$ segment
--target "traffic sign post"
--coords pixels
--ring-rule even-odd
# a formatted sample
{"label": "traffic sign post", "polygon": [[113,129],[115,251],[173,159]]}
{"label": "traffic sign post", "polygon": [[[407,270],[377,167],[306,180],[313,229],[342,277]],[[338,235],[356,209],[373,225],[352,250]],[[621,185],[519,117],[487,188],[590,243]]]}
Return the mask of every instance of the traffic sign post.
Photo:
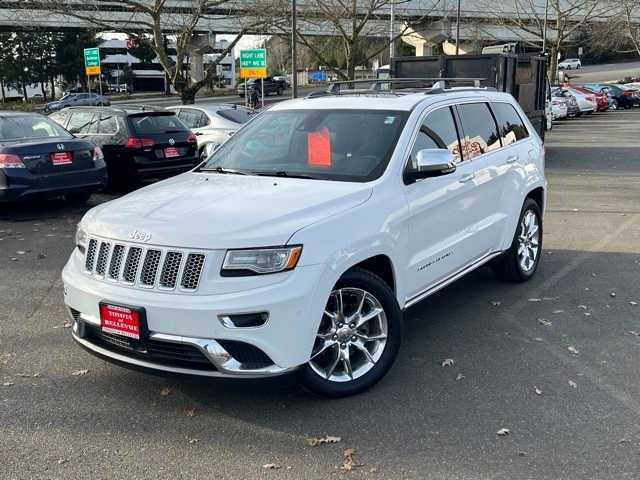
{"label": "traffic sign post", "polygon": [[[84,49],[84,57],[85,71],[89,81],[91,76],[100,76],[101,74],[100,49],[96,47],[97,48],[90,48]],[[102,84],[99,80],[99,85],[100,93],[102,96]]]}
{"label": "traffic sign post", "polygon": [[[253,49],[249,50],[240,50],[240,77],[245,79],[245,99],[247,99],[248,92],[247,89],[247,79],[252,78],[257,78],[264,79],[267,75],[267,62],[266,49]],[[264,83],[262,79],[261,88],[262,106],[264,109]]]}
{"label": "traffic sign post", "polygon": [[250,50],[240,50],[240,78],[263,78],[267,76],[267,64],[266,49],[254,49]]}

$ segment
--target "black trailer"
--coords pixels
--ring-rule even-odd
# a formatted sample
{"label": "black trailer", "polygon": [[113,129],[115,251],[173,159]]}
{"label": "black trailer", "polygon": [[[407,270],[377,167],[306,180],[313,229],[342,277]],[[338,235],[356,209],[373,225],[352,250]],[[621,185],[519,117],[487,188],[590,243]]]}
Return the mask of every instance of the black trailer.
{"label": "black trailer", "polygon": [[547,91],[546,58],[542,56],[532,55],[506,54],[451,55],[407,57],[393,57],[391,64],[391,78],[480,78],[484,79],[482,86],[495,88],[496,90],[511,93],[519,103],[542,138],[544,138],[546,124],[545,107]]}

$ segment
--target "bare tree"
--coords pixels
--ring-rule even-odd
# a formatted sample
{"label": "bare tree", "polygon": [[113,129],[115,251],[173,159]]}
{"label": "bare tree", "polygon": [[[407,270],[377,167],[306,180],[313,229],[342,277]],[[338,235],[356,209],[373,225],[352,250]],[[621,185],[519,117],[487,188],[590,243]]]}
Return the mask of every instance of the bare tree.
{"label": "bare tree", "polygon": [[545,23],[545,3],[534,0],[510,0],[506,2],[487,1],[485,11],[490,13],[495,21],[521,37],[524,42],[532,46],[541,47],[545,34],[549,53],[549,73],[551,78],[556,78],[557,73],[558,55],[562,46],[572,39],[573,35],[593,21],[602,21],[611,15],[611,3],[606,0],[548,0],[548,7],[547,18]]}
{"label": "bare tree", "polygon": [[[232,50],[244,34],[264,30],[270,23],[278,21],[268,0],[253,0],[249,2],[238,0],[121,0],[97,0],[81,3],[76,0],[24,0],[22,6],[25,10],[44,11],[80,20],[103,30],[123,32],[140,43],[146,43],[152,48],[169,81],[180,94],[183,104],[194,103],[197,92],[204,87],[211,84],[216,77],[216,67]],[[215,42],[215,38],[204,34],[202,24],[219,22],[235,30],[236,36],[217,56],[212,62],[206,64],[200,78],[193,78],[186,67],[195,53],[207,52],[202,47]]]}
{"label": "bare tree", "polygon": [[636,0],[621,0],[620,4],[623,14],[624,31],[626,35],[631,42],[637,54],[640,55],[640,26],[638,23],[638,16],[640,16],[640,1]]}
{"label": "bare tree", "polygon": [[[325,66],[343,80],[354,79],[357,64],[366,64],[389,48],[391,42],[397,41],[413,27],[423,23],[438,5],[439,0],[428,0],[424,2],[416,2],[421,6],[418,15],[414,11],[412,16],[402,14],[401,8],[408,3],[408,0],[309,0],[305,5],[297,35],[301,43],[310,51],[320,64]],[[392,4],[398,11],[397,20],[404,20],[404,24],[391,35],[389,15]],[[336,55],[336,46],[340,51],[340,55]],[[344,65],[344,69],[340,68],[339,62]],[[372,39],[375,39],[375,46],[371,48],[373,44]],[[336,61],[338,56],[342,62]]]}

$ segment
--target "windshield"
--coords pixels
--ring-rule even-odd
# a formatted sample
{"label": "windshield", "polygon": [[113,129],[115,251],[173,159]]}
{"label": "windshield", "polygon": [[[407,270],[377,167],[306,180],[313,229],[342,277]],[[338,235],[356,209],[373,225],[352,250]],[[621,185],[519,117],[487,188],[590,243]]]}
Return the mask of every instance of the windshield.
{"label": "windshield", "polygon": [[20,116],[0,118],[0,141],[4,141],[26,139],[35,139],[53,137],[64,137],[71,138],[72,136],[65,130],[54,122],[45,117],[33,115],[28,116]]}
{"label": "windshield", "polygon": [[250,110],[241,108],[227,108],[225,109],[221,109],[217,111],[218,115],[223,118],[237,124],[243,124],[251,119],[253,114]]}
{"label": "windshield", "polygon": [[408,116],[408,112],[351,109],[347,110],[298,110],[265,112],[257,117],[229,140],[206,162],[202,169],[224,168],[253,174],[287,176],[298,176],[329,180],[364,182],[378,178],[384,171]]}

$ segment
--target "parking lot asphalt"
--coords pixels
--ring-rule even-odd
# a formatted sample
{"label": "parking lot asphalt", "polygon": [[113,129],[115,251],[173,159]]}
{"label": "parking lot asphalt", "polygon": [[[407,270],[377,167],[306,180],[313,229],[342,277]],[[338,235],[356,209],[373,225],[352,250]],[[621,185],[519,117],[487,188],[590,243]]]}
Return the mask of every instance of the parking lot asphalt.
{"label": "parking lot asphalt", "polygon": [[[75,225],[85,210],[66,206],[61,200],[0,209],[0,479],[284,479],[376,478],[397,479],[636,479],[640,468],[640,246],[640,110],[600,114],[560,123],[547,136],[547,169],[550,191],[545,223],[545,251],[538,275],[529,283],[517,285],[499,283],[485,267],[406,311],[407,333],[397,361],[387,376],[369,392],[341,400],[319,399],[299,389],[291,378],[247,382],[156,377],[130,371],[100,361],[75,346],[65,325],[60,272],[73,247]],[[327,435],[342,437],[339,443],[311,447],[306,439]],[[342,471],[344,449],[355,449],[353,471]],[[97,195],[91,204],[109,200],[107,195]],[[443,359],[454,359],[454,366],[441,367]],[[496,435],[499,429],[509,429],[509,435]]]}

